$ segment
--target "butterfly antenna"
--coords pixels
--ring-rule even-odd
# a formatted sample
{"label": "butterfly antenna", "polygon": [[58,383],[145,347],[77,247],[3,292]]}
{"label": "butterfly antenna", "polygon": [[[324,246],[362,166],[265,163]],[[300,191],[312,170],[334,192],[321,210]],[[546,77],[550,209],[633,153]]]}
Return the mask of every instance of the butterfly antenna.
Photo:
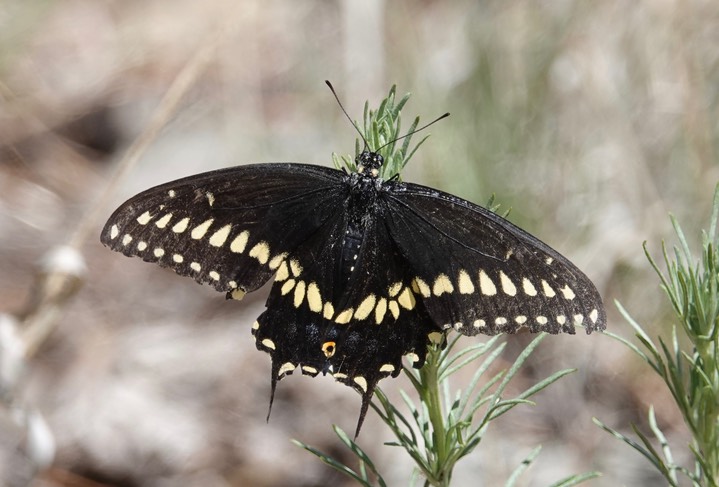
{"label": "butterfly antenna", "polygon": [[364,148],[367,149],[369,145],[366,139],[363,134],[348,114],[343,106],[330,81],[325,80],[325,82],[331,91],[341,109],[347,118],[354,127],[362,139],[364,143]]}
{"label": "butterfly antenna", "polygon": [[376,152],[387,146],[396,142],[412,135],[425,129],[437,122],[451,115],[447,112],[439,117],[423,126],[408,133],[389,142],[378,148]]}

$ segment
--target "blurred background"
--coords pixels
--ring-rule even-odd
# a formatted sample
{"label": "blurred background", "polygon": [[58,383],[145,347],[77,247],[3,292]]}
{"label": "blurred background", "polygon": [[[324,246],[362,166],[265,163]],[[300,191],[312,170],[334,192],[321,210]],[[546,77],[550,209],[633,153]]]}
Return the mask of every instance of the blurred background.
{"label": "blurred background", "polygon": [[[405,110],[405,127],[416,114],[427,121],[449,110],[453,116],[429,129],[432,135],[404,173],[404,179],[440,188],[481,204],[494,194],[513,220],[570,258],[592,278],[605,298],[611,331],[630,338],[633,332],[616,311],[616,298],[653,334],[668,334],[673,319],[640,245],[659,256],[661,240],[674,244],[668,213],[676,215],[696,251],[701,227],[707,227],[714,186],[719,178],[716,161],[719,72],[719,3],[708,0],[603,1],[559,0],[412,1],[166,0],[1,0],[0,5],[0,445],[0,486],[315,486],[352,484],[288,441],[294,437],[350,462],[351,458],[332,433],[332,423],[352,432],[361,403],[358,394],[328,378],[288,377],[279,384],[271,420],[266,424],[271,360],[254,347],[249,326],[262,311],[267,287],[237,303],[166,270],[108,251],[99,244],[99,231],[112,210],[127,198],[153,185],[202,171],[251,162],[292,161],[331,165],[331,152],[352,153],[356,136],[322,81],[331,79],[351,116],[360,120],[365,99],[375,106],[393,85],[413,95]],[[520,407],[493,424],[486,439],[456,472],[455,485],[500,485],[536,444],[544,450],[519,485],[543,486],[570,474],[599,469],[604,476],[587,485],[658,485],[647,460],[593,425],[592,416],[628,434],[632,421],[647,432],[646,411],[651,403],[670,442],[682,453],[687,437],[681,417],[658,379],[628,350],[606,336],[578,334],[545,339],[524,374],[525,386],[562,368],[580,369],[539,395],[535,407]],[[412,465],[399,449],[381,445],[392,437],[371,410],[359,439],[391,486],[408,484]],[[505,361],[509,364],[531,336],[509,336]],[[410,385],[402,378],[380,384],[393,397]]]}

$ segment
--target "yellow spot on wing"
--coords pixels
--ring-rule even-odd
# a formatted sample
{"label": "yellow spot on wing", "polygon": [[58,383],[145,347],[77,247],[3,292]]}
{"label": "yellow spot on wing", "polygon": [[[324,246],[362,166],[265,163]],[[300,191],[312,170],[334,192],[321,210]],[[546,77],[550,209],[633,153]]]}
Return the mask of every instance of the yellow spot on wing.
{"label": "yellow spot on wing", "polygon": [[270,349],[275,350],[275,346],[274,342],[270,339],[268,338],[264,338],[261,343],[266,347]]}
{"label": "yellow spot on wing", "polygon": [[176,233],[182,233],[187,230],[190,221],[189,217],[185,217],[178,222],[172,227],[172,231]]}
{"label": "yellow spot on wing", "polygon": [[270,250],[269,246],[266,242],[262,241],[255,245],[249,252],[249,256],[257,259],[261,264],[265,264],[269,259]]}
{"label": "yellow spot on wing", "polygon": [[287,264],[283,261],[279,266],[278,270],[276,274],[275,280],[280,282],[286,280],[289,276],[289,272]]}
{"label": "yellow spot on wing", "polygon": [[348,308],[343,311],[335,318],[335,322],[339,324],[347,324],[352,318],[353,314],[353,310],[352,308]]}
{"label": "yellow spot on wing", "polygon": [[165,252],[164,249],[160,248],[155,248],[153,253],[155,257],[160,258],[164,255]]}
{"label": "yellow spot on wing", "polygon": [[415,277],[412,283],[413,289],[416,293],[420,294],[424,297],[427,298],[431,296],[431,291],[429,285],[419,277]]}
{"label": "yellow spot on wing", "polygon": [[197,262],[193,262],[190,264],[190,268],[195,271],[199,273],[201,269],[201,265]]}
{"label": "yellow spot on wing", "polygon": [[415,363],[419,362],[420,358],[419,357],[416,353],[412,352],[411,352],[406,355],[409,360],[413,363]]}
{"label": "yellow spot on wing", "polygon": [[306,285],[304,281],[299,281],[295,288],[294,297],[294,301],[293,303],[296,308],[299,308],[303,301],[305,296]]}
{"label": "yellow spot on wing", "polygon": [[387,310],[387,300],[381,297],[376,306],[375,311],[375,320],[376,324],[380,324],[384,318],[385,314]]}
{"label": "yellow spot on wing", "polygon": [[301,274],[302,270],[302,267],[296,259],[291,259],[290,262],[290,268],[294,276],[297,277]]}
{"label": "yellow spot on wing", "polygon": [[436,279],[434,283],[432,290],[435,296],[440,296],[445,293],[452,293],[454,289],[452,284],[448,276],[444,274],[440,274]]}
{"label": "yellow spot on wing", "polygon": [[[231,296],[233,300],[237,300],[239,301],[243,299],[246,294],[247,293],[243,290],[238,288],[239,289],[235,289],[231,292]],[[231,281],[231,283],[235,281]]]}
{"label": "yellow spot on wing", "polygon": [[404,308],[408,310],[412,310],[415,306],[416,302],[414,295],[411,290],[406,286],[399,296],[397,302]]}
{"label": "yellow spot on wing", "polygon": [[289,362],[287,362],[282,365],[278,371],[278,376],[281,376],[286,373],[294,371],[296,367],[293,363]]}
{"label": "yellow spot on wing", "polygon": [[112,225],[110,232],[110,237],[111,239],[115,239],[119,234],[119,230],[117,225]]}
{"label": "yellow spot on wing", "polygon": [[228,237],[231,229],[231,224],[227,224],[218,230],[210,237],[209,242],[211,246],[220,247],[224,244]]}
{"label": "yellow spot on wing", "polygon": [[375,306],[376,300],[375,295],[371,294],[365,298],[358,307],[354,315],[355,319],[359,320],[363,320],[367,318],[372,311]]}
{"label": "yellow spot on wing", "polygon": [[275,256],[270,260],[268,265],[271,270],[273,270],[277,269],[287,256],[287,253],[282,253]]}
{"label": "yellow spot on wing", "polygon": [[123,235],[122,244],[125,246],[132,242],[133,238],[128,234]]}
{"label": "yellow spot on wing", "polygon": [[555,296],[556,294],[553,288],[544,280],[541,281],[542,285],[543,291],[546,297],[550,298]]}
{"label": "yellow spot on wing", "polygon": [[219,280],[220,278],[220,276],[218,272],[214,271],[210,271],[209,273],[209,277],[214,280]]}
{"label": "yellow spot on wing", "polygon": [[146,211],[136,219],[139,224],[142,225],[146,225],[150,221],[152,217],[149,211]]}
{"label": "yellow spot on wing", "polygon": [[353,381],[361,388],[363,392],[367,392],[367,388],[368,386],[367,382],[365,378],[360,376],[358,376],[353,378]]}
{"label": "yellow spot on wing", "polygon": [[471,294],[476,290],[467,272],[464,269],[459,272],[458,282],[459,290],[461,294]]}
{"label": "yellow spot on wing", "polygon": [[196,240],[202,239],[214,221],[212,218],[205,221],[193,229],[191,233],[191,237]]}
{"label": "yellow spot on wing", "polygon": [[571,288],[567,285],[564,286],[564,287],[560,289],[565,299],[570,300],[574,299],[575,298],[575,294]]}
{"label": "yellow spot on wing", "polygon": [[334,310],[333,305],[329,302],[325,302],[323,309],[323,317],[328,320],[332,319],[332,318],[334,314]]}
{"label": "yellow spot on wing", "polygon": [[296,284],[294,279],[290,279],[286,282],[285,282],[281,288],[281,294],[284,295],[288,294]]}
{"label": "yellow spot on wing", "polygon": [[479,280],[480,288],[483,295],[490,296],[496,295],[497,291],[495,285],[491,279],[484,270],[480,270],[479,275]]}
{"label": "yellow spot on wing", "polygon": [[310,310],[314,312],[318,313],[322,311],[322,304],[321,295],[318,287],[316,283],[312,281],[309,285],[307,289],[307,298]]}
{"label": "yellow spot on wing", "polygon": [[523,278],[522,282],[522,286],[525,293],[529,296],[535,296],[537,295],[537,291],[533,284],[532,283],[528,278]]}
{"label": "yellow spot on wing", "polygon": [[159,228],[164,229],[167,225],[171,219],[173,215],[172,213],[168,213],[154,223]]}
{"label": "yellow spot on wing", "polygon": [[178,263],[178,264],[183,262],[184,261],[184,257],[182,255],[178,254],[173,254],[173,256],[172,258],[174,262]]}
{"label": "yellow spot on wing", "polygon": [[500,276],[500,280],[502,288],[505,294],[512,296],[516,296],[516,287],[506,274],[501,270],[499,274]]}
{"label": "yellow spot on wing", "polygon": [[138,251],[143,251],[147,248],[148,244],[145,242],[144,241],[140,241],[139,243],[138,241],[137,247]]}
{"label": "yellow spot on wing", "polygon": [[397,301],[394,300],[390,300],[388,304],[389,309],[391,313],[395,319],[398,319],[400,310]]}
{"label": "yellow spot on wing", "polygon": [[233,240],[230,245],[230,250],[235,253],[242,253],[245,249],[248,241],[249,235],[249,231],[245,230],[236,236]]}
{"label": "yellow spot on wing", "polygon": [[590,312],[589,316],[592,323],[596,323],[596,322],[598,318],[598,311],[597,309],[594,309]]}
{"label": "yellow spot on wing", "polygon": [[402,283],[400,282],[394,282],[388,289],[388,293],[389,297],[395,297],[400,291],[402,287]]}
{"label": "yellow spot on wing", "polygon": [[390,364],[384,364],[380,367],[379,371],[381,372],[385,372],[389,373],[394,372],[395,369],[394,365]]}

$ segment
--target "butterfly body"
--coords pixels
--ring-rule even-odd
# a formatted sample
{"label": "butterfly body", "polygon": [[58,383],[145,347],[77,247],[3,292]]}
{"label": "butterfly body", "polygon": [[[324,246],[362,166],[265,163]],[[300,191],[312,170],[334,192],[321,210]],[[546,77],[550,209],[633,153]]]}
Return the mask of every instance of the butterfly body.
{"label": "butterfly body", "polygon": [[533,331],[574,333],[575,326],[582,325],[588,331],[605,328],[605,316],[600,296],[589,279],[563,256],[532,236],[488,210],[438,190],[379,176],[383,161],[379,154],[364,150],[356,159],[356,172],[302,164],[254,164],[205,173],[158,186],[133,197],[117,209],[102,230],[101,241],[114,250],[165,266],[238,299],[275,278],[263,313],[251,327],[258,348],[272,356],[272,396],[278,380],[296,371],[307,375],[328,374],[359,391],[363,397],[358,432],[378,380],[400,374],[403,356],[409,356],[415,368],[423,365],[429,340],[451,328],[467,335],[513,332],[523,327]]}

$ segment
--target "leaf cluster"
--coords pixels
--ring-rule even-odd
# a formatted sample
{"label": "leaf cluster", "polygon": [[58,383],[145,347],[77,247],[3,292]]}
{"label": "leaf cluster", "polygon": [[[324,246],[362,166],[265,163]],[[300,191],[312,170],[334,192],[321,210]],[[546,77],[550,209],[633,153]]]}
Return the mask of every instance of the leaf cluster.
{"label": "leaf cluster", "polygon": [[[379,107],[375,110],[369,109],[369,101],[364,104],[362,129],[356,121],[354,124],[363,139],[357,139],[355,145],[355,156],[332,154],[333,163],[338,169],[345,167],[351,172],[357,171],[355,157],[365,149],[380,153],[384,159],[384,163],[380,170],[380,177],[385,180],[398,177],[403,169],[418,149],[430,135],[425,135],[414,147],[410,148],[412,134],[417,128],[420,120],[417,116],[410,126],[406,136],[401,135],[401,111],[411,96],[408,92],[397,102],[396,95],[396,85],[393,85],[389,91],[388,96],[382,100]],[[366,140],[367,146],[363,145]]]}
{"label": "leaf cluster", "polygon": [[634,425],[632,427],[640,442],[635,441],[595,419],[597,424],[635,449],[651,462],[672,487],[680,485],[680,475],[686,478],[695,486],[718,486],[719,476],[719,346],[717,340],[719,329],[719,257],[716,225],[719,218],[719,184],[715,191],[710,230],[702,233],[702,249],[700,259],[694,259],[685,236],[676,219],[672,216],[671,221],[680,244],[670,253],[663,243],[663,255],[666,271],[662,271],[644,246],[646,256],[658,276],[679,324],[673,326],[669,343],[659,335],[656,343],[618,302],[618,308],[635,332],[639,346],[617,335],[610,334],[637,354],[664,381],[680,411],[692,437],[689,447],[694,461],[690,468],[677,464],[665,436],[657,424],[652,407],[648,413],[650,429],[661,446],[661,452],[653,447],[651,440]]}
{"label": "leaf cluster", "polygon": [[[534,404],[529,398],[574,370],[570,369],[561,370],[538,382],[513,397],[506,397],[507,387],[529,357],[546,335],[541,333],[529,344],[508,369],[494,371],[492,367],[505,349],[506,344],[498,335],[485,342],[458,349],[459,336],[454,336],[443,350],[441,344],[430,344],[425,365],[419,371],[405,366],[403,371],[410,381],[418,397],[415,401],[405,391],[400,392],[407,415],[378,388],[372,406],[394,436],[394,440],[384,444],[402,448],[412,459],[416,467],[413,484],[421,478],[425,487],[445,487],[451,485],[453,471],[459,461],[471,453],[480,445],[491,422],[521,404]],[[335,433],[358,459],[360,467],[356,470],[312,447],[300,442],[294,442],[315,455],[328,465],[349,476],[364,486],[387,485],[369,456],[344,432],[335,426]],[[504,485],[512,487],[540,454],[541,447],[535,447],[511,474]],[[450,378],[469,365],[476,370],[464,390],[450,388]],[[569,487],[598,476],[595,471],[572,476],[556,482],[553,486]]]}

